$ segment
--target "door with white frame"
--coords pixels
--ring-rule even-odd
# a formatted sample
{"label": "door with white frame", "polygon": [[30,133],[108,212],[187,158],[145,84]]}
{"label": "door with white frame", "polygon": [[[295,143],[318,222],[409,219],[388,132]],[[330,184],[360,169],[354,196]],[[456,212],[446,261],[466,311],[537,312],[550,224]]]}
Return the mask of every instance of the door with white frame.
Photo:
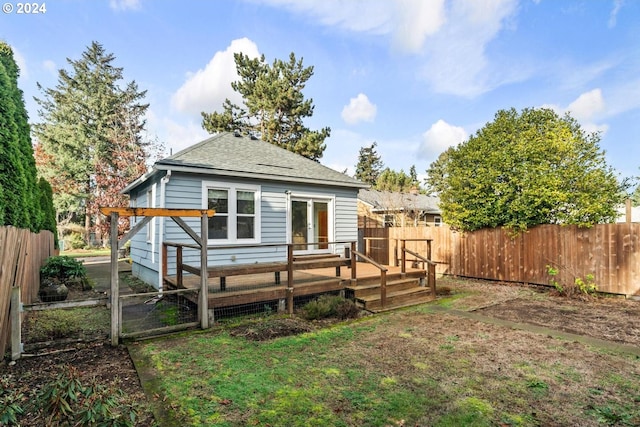
{"label": "door with white frame", "polygon": [[333,200],[325,198],[296,196],[291,196],[290,200],[289,231],[291,238],[291,242],[294,243],[294,252],[299,253],[321,253],[330,251],[329,244],[333,239]]}

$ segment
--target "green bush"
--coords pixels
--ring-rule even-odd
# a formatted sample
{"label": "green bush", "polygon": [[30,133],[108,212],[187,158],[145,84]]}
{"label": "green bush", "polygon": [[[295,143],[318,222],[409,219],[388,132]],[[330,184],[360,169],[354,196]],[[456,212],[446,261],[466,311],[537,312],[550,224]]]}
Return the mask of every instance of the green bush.
{"label": "green bush", "polygon": [[45,384],[32,401],[34,411],[45,417],[48,425],[60,426],[64,425],[75,426],[79,425],[88,426],[134,426],[137,415],[135,408],[124,401],[125,394],[120,388],[103,386],[92,379],[86,384],[81,381],[77,369],[68,366],[53,382]]}
{"label": "green bush", "polygon": [[24,395],[20,393],[11,392],[9,385],[10,377],[1,376],[0,379],[0,425],[18,425],[18,417],[24,413],[24,410],[20,403],[23,399]]}
{"label": "green bush", "polygon": [[329,295],[321,295],[321,296],[305,305],[302,309],[302,317],[308,320],[317,320],[332,317],[336,317],[340,319],[354,318],[358,316],[359,311],[353,301],[345,299],[339,296]]}
{"label": "green bush", "polygon": [[595,294],[597,290],[597,286],[595,282],[595,278],[593,274],[587,274],[584,279],[580,277],[575,278],[574,283],[564,284],[559,283],[555,278],[559,273],[559,269],[547,264],[547,273],[550,277],[550,283],[561,296],[572,297],[580,295],[591,296]]}
{"label": "green bush", "polygon": [[71,257],[65,256],[55,256],[47,259],[45,265],[40,269],[41,277],[46,277],[57,278],[61,280],[77,278],[86,278],[86,268],[82,263]]}

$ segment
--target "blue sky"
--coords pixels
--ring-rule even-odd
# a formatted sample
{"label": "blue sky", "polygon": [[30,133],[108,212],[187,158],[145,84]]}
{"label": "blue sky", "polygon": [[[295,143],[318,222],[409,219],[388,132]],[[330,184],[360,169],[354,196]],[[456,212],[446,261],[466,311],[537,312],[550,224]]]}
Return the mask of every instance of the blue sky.
{"label": "blue sky", "polygon": [[314,116],[305,123],[314,130],[328,125],[333,130],[321,163],[353,174],[359,150],[375,141],[385,166],[407,172],[413,164],[421,175],[443,150],[466,139],[491,120],[499,109],[547,106],[563,113],[569,110],[587,131],[602,131],[601,147],[606,151],[607,161],[622,177],[640,175],[640,0],[466,0],[305,0],[187,1],[152,0],[47,0],[45,14],[16,14],[17,1],[12,12],[0,14],[0,38],[12,45],[22,73],[19,81],[32,122],[37,122],[37,82],[46,88],[56,85],[58,68],[70,69],[65,58],[78,59],[91,41],[97,41],[116,56],[115,65],[124,68],[126,81],[136,80],[140,89],[148,90],[148,130],[175,152],[207,137],[201,127],[200,111],[220,110],[224,98],[240,101],[229,85],[236,77],[232,53],[241,51],[251,56],[264,54],[270,64],[275,58],[286,59],[291,51],[315,68],[304,94],[315,102]]}

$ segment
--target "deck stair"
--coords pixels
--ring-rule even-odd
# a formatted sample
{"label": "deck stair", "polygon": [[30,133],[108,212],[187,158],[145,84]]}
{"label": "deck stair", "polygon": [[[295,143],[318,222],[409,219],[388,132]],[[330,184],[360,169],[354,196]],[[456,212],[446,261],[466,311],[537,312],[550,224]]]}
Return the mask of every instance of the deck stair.
{"label": "deck stair", "polygon": [[368,311],[377,312],[389,310],[423,303],[435,300],[435,295],[433,295],[430,288],[425,286],[426,279],[423,271],[411,273],[388,275],[386,287],[386,303],[384,307],[382,306],[380,293],[380,277],[359,279],[356,283],[346,286],[346,296],[354,300],[357,306]]}

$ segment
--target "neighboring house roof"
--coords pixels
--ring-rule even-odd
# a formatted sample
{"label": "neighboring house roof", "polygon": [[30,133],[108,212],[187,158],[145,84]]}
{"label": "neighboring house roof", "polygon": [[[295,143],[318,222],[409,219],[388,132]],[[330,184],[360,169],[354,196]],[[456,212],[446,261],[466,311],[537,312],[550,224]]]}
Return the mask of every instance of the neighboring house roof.
{"label": "neighboring house roof", "polygon": [[369,185],[307,158],[258,139],[228,132],[222,132],[155,163],[152,170],[127,186],[122,192],[128,193],[161,171],[187,172],[208,175],[281,181],[355,188],[365,188]]}
{"label": "neighboring house roof", "polygon": [[406,193],[383,191],[360,189],[358,195],[358,200],[369,205],[372,211],[376,213],[406,211],[421,211],[425,213],[435,214],[437,215],[441,213],[439,206],[439,198],[435,196],[429,196],[421,194]]}

